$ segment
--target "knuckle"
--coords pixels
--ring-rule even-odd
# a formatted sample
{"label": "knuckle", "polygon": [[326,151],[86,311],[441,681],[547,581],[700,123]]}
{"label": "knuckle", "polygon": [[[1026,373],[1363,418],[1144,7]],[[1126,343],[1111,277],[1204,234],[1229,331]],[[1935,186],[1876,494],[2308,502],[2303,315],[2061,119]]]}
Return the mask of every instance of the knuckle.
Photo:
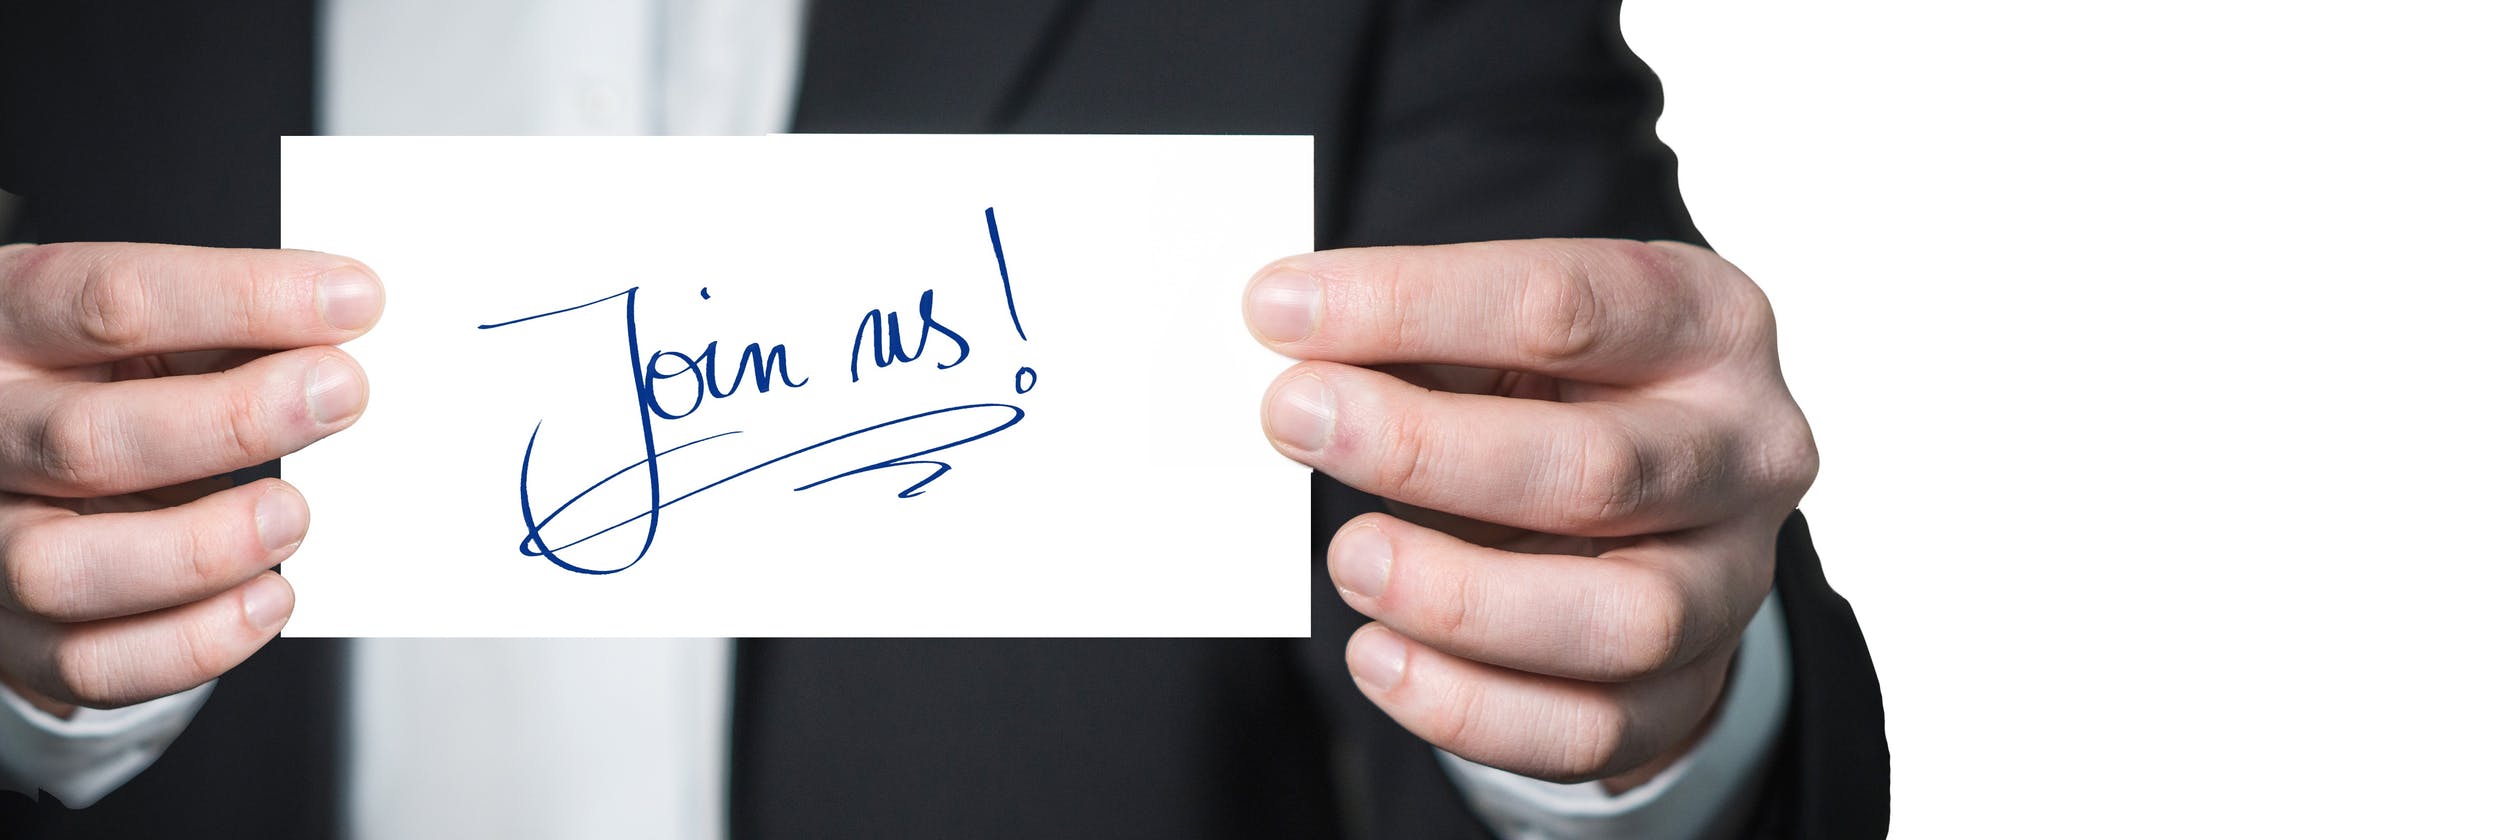
{"label": "knuckle", "polygon": [[1569,513],[1580,524],[1606,526],[1626,521],[1642,511],[1645,504],[1645,487],[1651,472],[1643,449],[1622,435],[1596,429],[1583,433],[1576,446],[1578,456],[1572,460],[1576,471],[1569,493]]}
{"label": "knuckle", "polygon": [[127,351],[142,344],[148,331],[148,308],[151,304],[148,286],[136,266],[124,261],[103,260],[91,268],[79,292],[74,312],[80,336],[91,344],[109,351]]}
{"label": "knuckle", "polygon": [[1796,412],[1792,420],[1779,426],[1763,448],[1758,462],[1762,480],[1771,487],[1796,499],[1809,490],[1816,480],[1820,466],[1820,458],[1815,437],[1807,421]]}
{"label": "knuckle", "polygon": [[1577,701],[1570,707],[1566,733],[1556,764],[1557,775],[1572,780],[1595,779],[1610,775],[1618,769],[1618,762],[1633,726],[1631,717],[1613,703]]}
{"label": "knuckle", "polygon": [[1624,682],[1649,676],[1667,667],[1681,648],[1686,621],[1684,600],[1675,586],[1653,582],[1641,582],[1604,591],[1602,597],[1606,602],[1595,613],[1593,649],[1599,653],[1599,674],[1610,681]]}
{"label": "knuckle", "polygon": [[60,483],[76,487],[88,487],[101,483],[112,466],[102,413],[91,400],[71,399],[64,402],[37,423],[33,450],[36,472]]}
{"label": "knuckle", "polygon": [[182,554],[181,569],[189,578],[191,591],[213,591],[226,584],[225,555],[215,547],[219,541],[208,539],[197,529],[188,528],[180,531],[174,540],[174,549]]}
{"label": "knuckle", "polygon": [[1712,258],[1719,266],[1715,269],[1696,272],[1708,290],[1702,296],[1713,308],[1715,331],[1714,339],[1738,353],[1753,355],[1773,354],[1775,347],[1777,317],[1772,300],[1758,284],[1737,268],[1719,258]]}
{"label": "knuckle", "polygon": [[106,708],[123,705],[129,680],[116,665],[119,660],[104,637],[97,633],[65,635],[52,650],[51,667],[65,694],[61,699],[87,708]]}
{"label": "knuckle", "polygon": [[1772,304],[1762,288],[1730,261],[1708,250],[1683,243],[1666,243],[1649,247],[1657,259],[1656,276],[1667,279],[1669,293],[1658,298],[1667,311],[1658,310],[1658,315],[1685,325],[1686,342],[1710,348],[1718,359],[1771,357],[1775,349],[1776,321]]}
{"label": "knuckle", "polygon": [[1390,492],[1411,493],[1426,476],[1426,461],[1437,449],[1432,436],[1438,433],[1420,414],[1404,410],[1389,412],[1384,419],[1380,443],[1375,457],[1371,475],[1375,489]]}
{"label": "knuckle", "polygon": [[1424,724],[1430,742],[1458,752],[1477,750],[1481,735],[1479,723],[1485,711],[1485,700],[1482,692],[1457,683],[1443,690],[1445,695],[1426,706],[1433,717]]}
{"label": "knuckle", "polygon": [[1682,242],[1664,240],[1659,242],[1621,238],[1585,240],[1589,244],[1599,245],[1614,259],[1619,260],[1621,271],[1637,276],[1656,276],[1686,270],[1680,264],[1695,254],[1713,253]]}
{"label": "knuckle", "polygon": [[1730,281],[1729,285],[1734,294],[1736,315],[1744,324],[1761,334],[1773,335],[1777,322],[1777,315],[1772,300],[1760,285],[1745,274],[1727,264],[1728,270],[1721,274]]}
{"label": "knuckle", "polygon": [[263,460],[273,452],[273,436],[266,425],[260,394],[252,388],[232,388],[223,395],[215,415],[223,433],[225,442],[237,463],[248,463]]}
{"label": "knuckle", "polygon": [[178,681],[185,686],[196,685],[216,677],[226,670],[229,664],[225,646],[214,631],[197,623],[185,627],[175,634],[176,651],[171,663],[184,670]]}
{"label": "knuckle", "polygon": [[1339,319],[1360,318],[1359,327],[1386,352],[1402,355],[1423,353],[1435,342],[1429,326],[1435,320],[1411,314],[1435,311],[1440,304],[1435,295],[1436,284],[1423,282],[1403,264],[1386,264],[1351,276],[1356,288],[1362,292],[1361,306],[1339,306],[1338,295],[1329,299]]}
{"label": "knuckle", "polygon": [[37,288],[32,280],[53,270],[53,266],[71,257],[79,246],[65,243],[15,244],[0,247],[0,278],[7,281],[0,289],[10,292]]}
{"label": "knuckle", "polygon": [[0,551],[0,589],[0,602],[26,613],[35,615],[37,606],[44,600],[43,590],[49,585],[41,579],[45,573],[36,567],[37,562],[18,546],[13,544]]}
{"label": "knuckle", "polygon": [[1518,351],[1528,358],[1544,362],[1563,362],[1579,358],[1593,351],[1603,338],[1602,305],[1589,279],[1578,270],[1562,262],[1552,261],[1536,267],[1524,279],[1517,305],[1514,333]]}
{"label": "knuckle", "polygon": [[61,622],[77,619],[82,605],[79,595],[85,588],[79,579],[81,566],[66,550],[55,525],[40,524],[22,528],[8,538],[5,553],[0,555],[0,568],[5,570],[8,599],[29,615],[49,621]]}
{"label": "knuckle", "polygon": [[1449,641],[1460,639],[1477,609],[1474,604],[1483,597],[1472,575],[1456,573],[1450,575],[1452,584],[1448,597],[1440,597],[1421,605],[1424,611],[1421,621],[1424,626],[1424,632],[1436,639]]}

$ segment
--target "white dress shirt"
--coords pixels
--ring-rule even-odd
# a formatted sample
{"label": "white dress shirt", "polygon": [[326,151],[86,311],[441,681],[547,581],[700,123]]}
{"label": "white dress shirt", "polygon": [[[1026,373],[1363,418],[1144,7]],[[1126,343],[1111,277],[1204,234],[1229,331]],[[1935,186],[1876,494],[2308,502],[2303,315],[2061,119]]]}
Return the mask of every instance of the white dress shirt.
{"label": "white dress shirt", "polygon": [[[611,840],[718,838],[724,830],[731,644],[723,639],[525,640],[369,639],[351,647],[348,775],[350,835],[358,840],[461,837]],[[801,64],[803,0],[529,0],[331,0],[322,9],[319,122],[323,133],[383,135],[630,134],[763,134],[786,130]],[[1599,784],[1555,785],[1440,756],[1480,818],[1508,839],[1708,836],[1731,825],[1754,795],[1789,698],[1786,630],[1772,595],[1746,635],[1716,722],[1693,754],[1638,789],[1610,797]],[[41,787],[75,808],[92,804],[147,767],[183,731],[216,683],[125,709],[55,719],[0,688],[0,786],[30,793]]]}

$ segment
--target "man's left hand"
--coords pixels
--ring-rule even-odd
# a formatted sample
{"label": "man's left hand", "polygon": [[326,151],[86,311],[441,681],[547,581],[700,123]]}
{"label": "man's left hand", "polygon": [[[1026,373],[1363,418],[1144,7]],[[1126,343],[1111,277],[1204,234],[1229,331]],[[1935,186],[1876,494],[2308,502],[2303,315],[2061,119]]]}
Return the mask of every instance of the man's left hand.
{"label": "man's left hand", "polygon": [[1346,524],[1329,545],[1329,572],[1347,603],[1374,620],[1350,638],[1346,661],[1363,693],[1410,731],[1461,757],[1536,778],[1634,785],[1683,756],[1714,712],[1738,638],[1771,586],[1777,530],[1813,480],[1818,460],[1809,428],[1779,374],[1772,311],[1758,287],[1726,260],[1693,245],[1612,240],[1533,240],[1327,251],[1287,258],[1262,269],[1245,293],[1248,325],[1273,350],[1301,360],[1272,384],[1263,407],[1264,429],[1283,454],[1389,502],[1392,514],[1366,514]]}

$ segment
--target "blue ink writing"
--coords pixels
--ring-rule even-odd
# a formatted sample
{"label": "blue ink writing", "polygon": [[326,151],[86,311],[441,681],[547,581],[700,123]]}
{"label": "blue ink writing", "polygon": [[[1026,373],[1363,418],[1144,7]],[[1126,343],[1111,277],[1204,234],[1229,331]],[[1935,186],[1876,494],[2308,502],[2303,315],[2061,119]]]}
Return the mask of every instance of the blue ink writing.
{"label": "blue ink writing", "polygon": [[[916,347],[905,352],[899,313],[886,313],[880,310],[869,310],[860,321],[852,346],[850,365],[851,382],[860,381],[859,359],[870,356],[879,369],[894,363],[914,361],[925,353],[931,331],[942,334],[956,345],[956,355],[951,361],[939,362],[936,369],[950,369],[968,357],[971,346],[961,335],[936,320],[933,313],[933,289],[921,294],[917,309],[920,322]],[[869,347],[870,336],[874,346]]]}
{"label": "blue ink writing", "polygon": [[[666,458],[699,445],[741,434],[742,430],[723,431],[660,449],[658,424],[692,417],[711,400],[737,397],[748,383],[756,395],[806,387],[813,379],[794,375],[785,343],[748,342],[725,371],[721,370],[720,342],[712,341],[696,353],[642,348],[638,307],[638,286],[571,306],[477,327],[482,330],[506,328],[619,302],[624,346],[642,444],[641,455],[541,512],[531,489],[536,447],[550,444],[539,421],[527,437],[517,480],[518,504],[525,530],[518,551],[584,575],[611,575],[635,566],[652,550],[668,507],[757,471],[815,452],[840,453],[842,443],[885,429],[918,428],[920,440],[941,441],[900,455],[883,455],[792,488],[801,491],[844,478],[897,467],[924,468],[924,472],[895,496],[913,498],[953,467],[934,455],[1010,429],[1026,416],[1024,409],[1007,403],[981,402],[926,410],[825,437],[700,483],[696,488],[668,495],[664,473]],[[937,370],[953,368],[971,356],[971,342],[937,318],[933,288],[919,295],[916,342],[906,342],[900,313],[871,309],[859,323],[850,361],[851,382],[860,379],[859,359],[872,358],[878,368],[923,358],[933,335],[953,344],[953,357],[934,363]],[[552,533],[552,522],[599,490],[625,477],[642,483],[646,492],[643,508],[572,539]],[[562,554],[600,536],[634,525],[643,531],[637,552],[624,560],[597,562],[563,559]],[[992,207],[985,211],[1011,318],[1017,317]],[[1037,374],[1028,366],[1017,371],[1017,393],[1029,392]],[[701,299],[712,299],[704,286]]]}
{"label": "blue ink writing", "polygon": [[998,268],[1010,318],[1020,339],[1028,341],[1028,336],[1025,332],[1016,308],[1003,246],[999,231],[994,207],[984,208],[984,216],[989,231],[991,244]]}
{"label": "blue ink writing", "polygon": [[[991,244],[1001,281],[1001,287],[1006,300],[1010,319],[1020,339],[1028,342],[1030,338],[1025,333],[1017,311],[1012,290],[1012,283],[998,226],[994,207],[984,208],[984,216],[990,235]],[[1038,375],[1033,368],[1027,366],[1018,368],[1015,375],[1014,388],[1019,395],[1029,393],[1037,383]]]}

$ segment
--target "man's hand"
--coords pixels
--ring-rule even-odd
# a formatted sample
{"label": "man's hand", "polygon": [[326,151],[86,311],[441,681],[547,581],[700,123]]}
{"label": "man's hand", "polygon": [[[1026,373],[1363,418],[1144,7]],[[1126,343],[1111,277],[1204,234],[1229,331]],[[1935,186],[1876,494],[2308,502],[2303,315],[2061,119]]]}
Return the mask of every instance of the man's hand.
{"label": "man's hand", "polygon": [[1267,346],[1301,361],[1276,380],[1262,409],[1265,430],[1283,454],[1391,502],[1393,515],[1368,514],[1346,524],[1329,545],[1329,570],[1345,601],[1374,620],[1350,638],[1347,664],[1364,693],[1406,728],[1453,754],[1520,774],[1559,781],[1608,779],[1616,788],[1642,781],[1683,755],[1717,703],[1739,635],[1770,588],[1777,530],[1813,480],[1818,460],[1808,427],[1779,375],[1773,318],[1765,297],[1741,271],[1707,250],[1681,244],[1602,240],[1536,240],[1428,247],[1354,249],[1288,257],[1260,271],[1246,292],[1246,320]]}
{"label": "man's hand", "polygon": [[293,591],[271,568],[293,552],[307,531],[310,513],[300,493],[276,478],[231,488],[224,475],[298,450],[353,423],[366,405],[367,385],[359,367],[335,345],[365,332],[381,314],[383,289],[369,269],[346,258],[311,252],[210,249],[138,244],[0,246],[0,680],[50,712],[133,704],[198,686],[234,667],[275,635],[293,608]]}

